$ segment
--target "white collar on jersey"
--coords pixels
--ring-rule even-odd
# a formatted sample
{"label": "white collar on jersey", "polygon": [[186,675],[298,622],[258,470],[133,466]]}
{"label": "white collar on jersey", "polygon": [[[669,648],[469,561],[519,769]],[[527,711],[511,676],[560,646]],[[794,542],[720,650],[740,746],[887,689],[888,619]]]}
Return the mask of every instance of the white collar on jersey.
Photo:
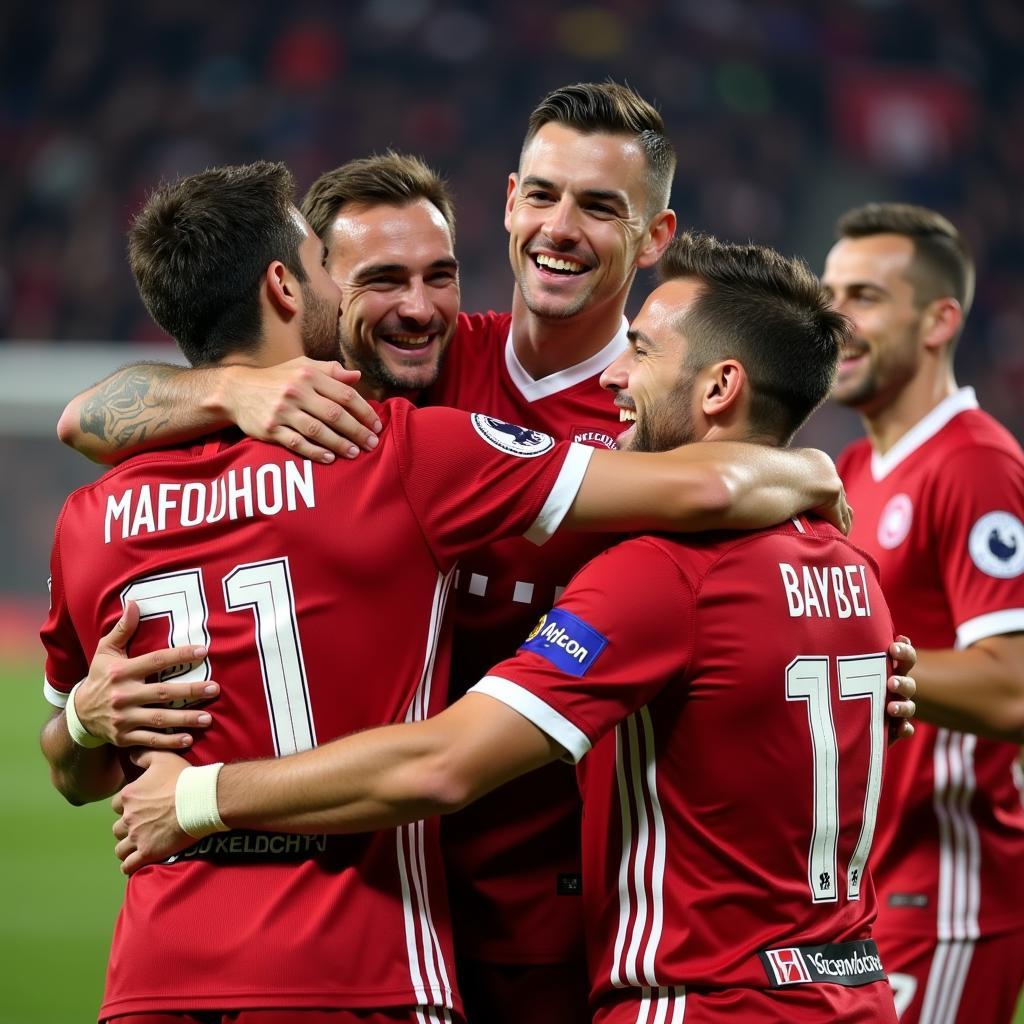
{"label": "white collar on jersey", "polygon": [[925,443],[933,437],[955,417],[965,410],[980,408],[974,389],[968,386],[960,389],[943,400],[901,437],[884,456],[872,451],[871,466],[872,477],[877,483],[885,478],[891,471]]}
{"label": "white collar on jersey", "polygon": [[606,346],[589,358],[573,366],[536,380],[524,369],[514,350],[511,325],[506,342],[505,355],[507,369],[513,383],[527,402],[533,402],[567,389],[604,371],[628,346],[627,334],[628,320],[623,316],[620,329]]}

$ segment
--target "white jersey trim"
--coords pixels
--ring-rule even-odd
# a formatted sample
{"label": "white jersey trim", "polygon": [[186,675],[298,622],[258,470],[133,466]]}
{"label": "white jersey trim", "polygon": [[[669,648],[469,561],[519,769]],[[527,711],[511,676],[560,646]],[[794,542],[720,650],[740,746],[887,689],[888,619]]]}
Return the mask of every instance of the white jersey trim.
{"label": "white jersey trim", "polygon": [[[442,948],[434,924],[429,890],[424,837],[426,824],[421,820],[395,829],[396,851],[402,894],[408,963],[412,985],[418,1002],[451,1008],[454,1004],[453,991]],[[446,605],[455,571],[454,566],[448,573],[437,577],[421,678],[406,713],[405,722],[421,721],[428,715],[436,658]]]}
{"label": "white jersey trim", "polygon": [[524,535],[526,539],[539,546],[545,543],[560,526],[573,503],[579,490],[595,449],[572,441],[558,476],[538,516]]}
{"label": "white jersey trim", "polygon": [[942,401],[931,410],[906,433],[883,456],[872,450],[871,471],[874,482],[879,482],[892,472],[896,467],[933,437],[954,418],[963,411],[980,408],[973,387],[964,387]]}
{"label": "white jersey trim", "polygon": [[920,1024],[955,1024],[961,1005],[963,992],[975,945],[973,941],[940,942],[936,946],[926,984],[920,1018]]}
{"label": "white jersey trim", "polygon": [[[616,726],[616,772],[622,834],[622,848],[618,876],[619,918],[609,981],[617,989],[630,986],[657,988],[656,963],[663,927],[663,895],[667,834],[657,789],[656,756],[653,724],[649,709],[644,707]],[[636,832],[631,826],[636,820]]]}
{"label": "white jersey trim", "polygon": [[468,691],[481,693],[499,701],[517,712],[561,745],[570,755],[575,764],[591,749],[591,742],[581,730],[543,700],[513,681],[497,676],[485,676]]}
{"label": "white jersey trim", "polygon": [[682,1024],[685,1015],[686,991],[684,986],[664,986],[655,988],[644,987],[640,989],[640,997],[638,1001],[638,1010],[634,1024]]}
{"label": "white jersey trim", "polygon": [[43,695],[47,702],[57,708],[62,709],[66,707],[69,694],[55,688],[44,676]]}
{"label": "white jersey trim", "polygon": [[1024,631],[1024,608],[1013,608],[985,614],[966,621],[958,626],[956,632],[956,649],[964,649],[984,638],[1010,633]]}
{"label": "white jersey trim", "polygon": [[980,882],[980,842],[977,825],[969,808],[976,790],[974,755],[977,739],[975,735],[942,728],[937,731],[933,753],[933,804],[939,828],[939,873],[936,915],[937,937],[940,941],[973,940],[979,938]]}
{"label": "white jersey trim", "polygon": [[628,320],[623,316],[619,331],[601,350],[582,362],[539,379],[534,379],[523,367],[514,350],[511,325],[506,342],[505,355],[506,366],[513,384],[527,402],[533,402],[561,392],[603,372],[628,346]]}

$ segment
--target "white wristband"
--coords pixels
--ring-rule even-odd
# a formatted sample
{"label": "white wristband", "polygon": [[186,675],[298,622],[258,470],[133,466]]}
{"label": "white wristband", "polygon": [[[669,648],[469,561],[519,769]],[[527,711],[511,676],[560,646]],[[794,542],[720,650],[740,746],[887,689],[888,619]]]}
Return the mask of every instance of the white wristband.
{"label": "white wristband", "polygon": [[97,748],[106,744],[105,740],[95,736],[87,731],[78,716],[75,704],[75,696],[84,680],[75,684],[69,694],[65,707],[65,716],[68,732],[73,742],[84,748]]}
{"label": "white wristband", "polygon": [[215,832],[221,832],[229,830],[221,818],[217,802],[217,781],[223,762],[213,764],[187,767],[179,774],[175,791],[175,806],[179,827],[194,838],[199,839]]}

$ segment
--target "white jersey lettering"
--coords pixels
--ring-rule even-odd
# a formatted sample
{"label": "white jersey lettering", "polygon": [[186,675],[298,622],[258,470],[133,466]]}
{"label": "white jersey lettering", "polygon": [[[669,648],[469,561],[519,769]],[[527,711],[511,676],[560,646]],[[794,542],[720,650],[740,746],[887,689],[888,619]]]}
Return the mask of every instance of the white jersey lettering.
{"label": "white jersey lettering", "polygon": [[114,538],[123,540],[143,534],[159,533],[174,528],[191,528],[204,523],[215,523],[226,517],[231,520],[271,516],[304,508],[312,508],[316,505],[312,462],[267,463],[254,469],[247,466],[211,480],[179,483],[144,484],[107,497],[104,521],[104,543],[109,544]]}

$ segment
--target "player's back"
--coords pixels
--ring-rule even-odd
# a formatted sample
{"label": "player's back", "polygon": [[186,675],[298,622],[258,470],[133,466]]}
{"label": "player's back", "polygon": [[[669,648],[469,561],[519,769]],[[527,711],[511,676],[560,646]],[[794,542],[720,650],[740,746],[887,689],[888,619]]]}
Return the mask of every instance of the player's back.
{"label": "player's back", "polygon": [[[554,764],[509,783],[442,822],[443,840],[460,957],[474,961],[529,964],[583,961],[583,928],[579,894],[579,796],[572,768]],[[581,364],[536,380],[521,367],[511,342],[511,313],[460,314],[457,332],[443,372],[428,401],[460,408],[478,408],[566,440],[604,449],[615,449],[620,417],[609,392],[600,387],[598,376],[626,346],[625,324],[606,348]],[[478,549],[462,561],[455,589],[452,699],[457,699],[496,662],[514,651],[542,612],[551,606],[578,568],[617,539],[608,535],[562,532],[541,550],[515,537]]]}
{"label": "player's back", "polygon": [[[67,687],[79,676],[86,654],[120,614],[123,600],[138,601],[144,620],[132,652],[186,642],[208,644],[210,656],[190,674],[221,683],[212,726],[198,735],[187,757],[196,763],[282,755],[370,726],[423,718],[445,706],[449,644],[442,611],[457,556],[473,539],[527,531],[537,516],[563,461],[548,438],[531,459],[514,459],[464,414],[394,402],[380,410],[385,429],[377,452],[327,467],[296,458],[282,449],[247,440],[213,440],[201,447],[135,458],[71,497],[58,525],[54,564],[54,610],[47,628],[49,685]],[[207,1007],[453,1005],[450,937],[436,820],[363,836],[286,836],[231,833],[206,839],[170,863],[148,867],[131,878],[111,957],[104,1014]],[[465,458],[473,443],[484,455]],[[188,963],[187,977],[170,967]]]}
{"label": "player's back", "polygon": [[[732,538],[715,535],[680,542],[654,537],[631,539],[632,555],[618,566],[637,565],[629,587],[656,589],[658,598],[645,599],[656,630],[632,658],[638,676],[665,680],[655,696],[602,738],[580,765],[584,797],[584,872],[592,973],[597,999],[616,1003],[638,987],[685,986],[688,995],[736,987],[762,989],[799,982],[879,979],[868,938],[875,897],[866,868],[886,746],[884,707],[892,624],[869,559],[822,523],[803,519],[769,530]],[[832,1008],[841,1015],[847,993],[825,985],[842,998]],[[887,986],[876,986],[883,1002],[891,1002]],[[687,1021],[699,1004],[695,998],[687,1006]],[[814,949],[850,942],[841,949]]]}

